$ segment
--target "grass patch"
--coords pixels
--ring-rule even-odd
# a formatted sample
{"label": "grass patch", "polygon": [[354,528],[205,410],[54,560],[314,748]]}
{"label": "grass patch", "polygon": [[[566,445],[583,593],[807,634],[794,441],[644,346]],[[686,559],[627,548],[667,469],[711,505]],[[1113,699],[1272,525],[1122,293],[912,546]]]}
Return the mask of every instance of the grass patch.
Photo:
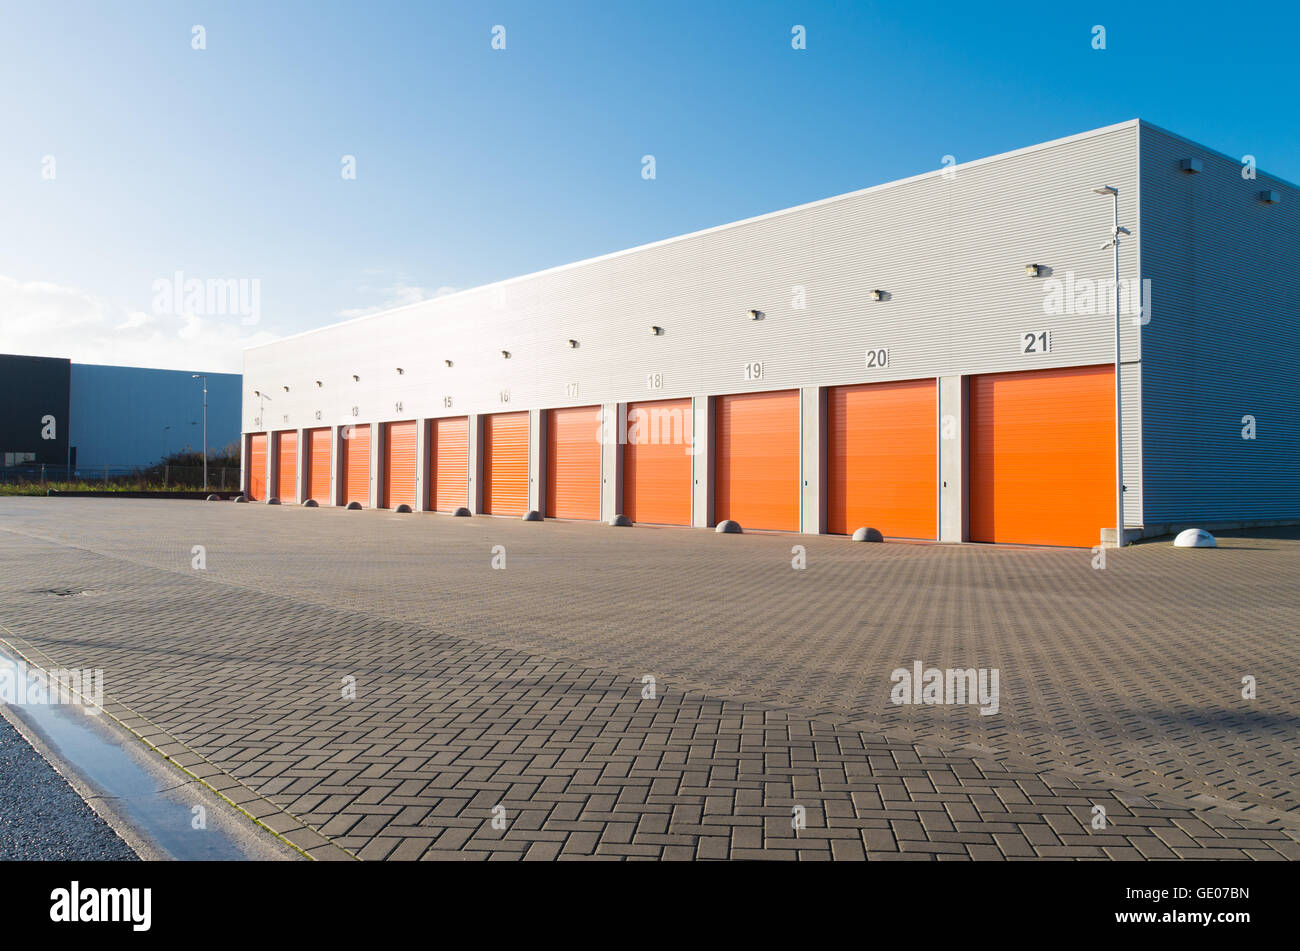
{"label": "grass patch", "polygon": [[0,496],[45,496],[50,489],[58,491],[97,492],[107,494],[142,491],[192,492],[201,490],[201,487],[173,484],[164,486],[162,482],[133,481],[111,482],[106,484],[101,481],[92,482],[82,481],[51,481],[43,484],[39,482],[9,483],[0,483]]}

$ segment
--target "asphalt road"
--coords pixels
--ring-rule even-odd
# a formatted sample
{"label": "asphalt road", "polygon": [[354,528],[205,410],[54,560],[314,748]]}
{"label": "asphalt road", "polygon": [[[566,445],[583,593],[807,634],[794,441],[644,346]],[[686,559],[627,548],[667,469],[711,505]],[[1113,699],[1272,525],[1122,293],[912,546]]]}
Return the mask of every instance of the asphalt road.
{"label": "asphalt road", "polygon": [[73,789],[67,782],[17,731],[7,719],[0,717],[0,860],[137,860],[135,853]]}

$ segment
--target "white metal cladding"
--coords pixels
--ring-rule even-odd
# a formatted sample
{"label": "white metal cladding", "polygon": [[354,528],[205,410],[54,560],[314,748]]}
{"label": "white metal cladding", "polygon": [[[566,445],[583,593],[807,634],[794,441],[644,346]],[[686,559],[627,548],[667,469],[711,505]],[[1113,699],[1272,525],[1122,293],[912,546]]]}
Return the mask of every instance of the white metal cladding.
{"label": "white metal cladding", "polygon": [[[479,289],[294,337],[245,352],[247,385],[271,393],[278,416],[321,408],[328,419],[364,402],[363,418],[500,411],[499,390],[509,386],[511,408],[579,404],[607,396],[619,400],[753,389],[742,374],[745,362],[763,362],[765,388],[1030,368],[1016,348],[1019,332],[1037,327],[1053,331],[1053,353],[1031,367],[1107,362],[1110,357],[1110,319],[1044,315],[1044,280],[1027,278],[1022,267],[1030,261],[1095,279],[1108,279],[1111,258],[1097,249],[1109,226],[1108,204],[1087,190],[1103,180],[1134,194],[1133,130],[1130,126],[957,169],[952,182],[933,175],[591,262]],[[866,373],[862,351],[877,346],[890,348],[891,366],[885,372]],[[655,371],[663,377],[662,392],[648,392],[645,377]],[[807,294],[807,310],[790,306],[797,286]],[[878,303],[868,300],[872,288],[885,289],[892,299]],[[406,399],[402,412],[386,408],[390,397]],[[752,306],[766,312],[763,322],[746,319]],[[666,328],[665,337],[650,336],[652,323]],[[454,397],[450,411],[440,403],[443,395]]]}
{"label": "white metal cladding", "polygon": [[1139,526],[1144,524],[1145,484],[1142,449],[1142,382],[1143,364],[1132,360],[1124,353],[1121,377],[1122,382],[1123,424],[1122,442],[1124,495],[1123,500],[1125,526]]}
{"label": "white metal cladding", "polygon": [[[1140,127],[1143,276],[1152,280],[1152,316],[1143,330],[1147,356],[1143,366],[1143,440],[1147,523],[1300,517],[1300,242],[1300,188],[1256,170],[1256,178],[1243,177],[1241,158],[1223,155],[1143,122]],[[1201,159],[1202,171],[1190,175],[1178,167],[1183,158]],[[1242,439],[1243,416],[1256,418],[1256,439]],[[1258,198],[1265,189],[1279,192],[1280,204],[1266,204]]]}
{"label": "white metal cladding", "polygon": [[[910,179],[312,331],[245,351],[244,431],[503,411],[1105,363],[1113,361],[1113,323],[1108,300],[1089,315],[1048,315],[1044,306],[1050,279],[1110,281],[1112,258],[1099,248],[1110,232],[1110,201],[1090,192],[1101,183],[1120,188],[1120,217],[1135,233],[1122,252],[1123,277],[1137,277],[1137,122],[1107,128]],[[1141,505],[1139,406],[1131,398],[1125,419],[1130,507]],[[1052,334],[1050,354],[1021,354],[1021,335],[1045,330]],[[1125,320],[1125,363],[1139,358],[1139,329]],[[887,368],[866,369],[867,348],[888,349]],[[252,390],[268,393],[265,425],[254,422],[260,405]],[[1029,262],[1050,268],[1050,277],[1026,277]],[[762,380],[746,380],[745,365],[762,363]],[[885,301],[869,300],[873,288],[887,292]],[[764,320],[749,320],[750,309],[763,311]],[[801,292],[807,308],[794,306]]]}

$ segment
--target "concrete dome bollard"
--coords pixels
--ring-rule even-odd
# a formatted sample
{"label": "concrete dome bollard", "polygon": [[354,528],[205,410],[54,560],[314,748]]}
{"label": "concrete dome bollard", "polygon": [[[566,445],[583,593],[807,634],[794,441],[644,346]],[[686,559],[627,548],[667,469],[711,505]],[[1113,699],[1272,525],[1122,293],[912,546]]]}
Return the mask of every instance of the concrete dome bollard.
{"label": "concrete dome bollard", "polygon": [[362,504],[355,500],[348,503],[346,507],[349,510],[362,510]]}
{"label": "concrete dome bollard", "polygon": [[462,506],[456,508],[452,513],[453,517],[470,517],[472,512],[466,507]]}
{"label": "concrete dome bollard", "polygon": [[237,503],[247,503],[248,499],[242,494],[239,494],[234,497],[233,501]]}
{"label": "concrete dome bollard", "polygon": [[531,522],[544,521],[543,516],[536,510],[530,510],[522,516],[522,520]]}
{"label": "concrete dome bollard", "polygon": [[208,501],[220,501],[221,499],[219,495],[213,494],[209,494],[205,500]]}
{"label": "concrete dome bollard", "polygon": [[743,529],[739,523],[729,518],[718,523],[714,531],[718,533],[736,534],[743,533]]}
{"label": "concrete dome bollard", "polygon": [[884,541],[882,533],[875,528],[867,527],[859,527],[853,534],[851,540],[855,542],[874,542],[879,543]]}
{"label": "concrete dome bollard", "polygon": [[1217,542],[1213,535],[1204,529],[1190,528],[1178,533],[1173,542],[1174,547],[1193,548],[1217,548]]}
{"label": "concrete dome bollard", "polygon": [[318,507],[318,502],[314,499],[309,498],[303,503],[304,507]]}
{"label": "concrete dome bollard", "polygon": [[405,503],[401,503],[396,507],[395,512],[400,513],[410,513],[413,511],[410,505]]}
{"label": "concrete dome bollard", "polygon": [[279,499],[275,497],[271,497],[266,500],[266,504],[271,505],[280,505],[281,503]]}
{"label": "concrete dome bollard", "polygon": [[624,514],[616,514],[609,522],[609,526],[620,527],[631,527],[633,524],[632,520]]}

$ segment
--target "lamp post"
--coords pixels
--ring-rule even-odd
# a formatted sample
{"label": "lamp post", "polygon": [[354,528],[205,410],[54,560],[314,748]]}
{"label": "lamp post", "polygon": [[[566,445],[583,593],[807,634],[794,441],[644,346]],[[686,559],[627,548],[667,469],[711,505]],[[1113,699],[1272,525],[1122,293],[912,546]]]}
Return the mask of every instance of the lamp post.
{"label": "lamp post", "polygon": [[[258,428],[264,428],[264,402],[272,399],[260,390],[254,390],[253,393],[259,400],[259,415],[255,422]],[[250,487],[252,477],[251,470],[244,468],[247,473]],[[268,433],[268,444],[267,448],[269,453],[270,449],[269,440],[269,430]],[[241,447],[241,466],[243,463]]]}
{"label": "lamp post", "polygon": [[259,416],[256,421],[256,425],[261,429],[264,425],[263,421],[264,413],[264,402],[272,399],[260,390],[254,390],[254,395],[259,398]]}
{"label": "lamp post", "polygon": [[1124,541],[1122,434],[1121,355],[1120,270],[1119,255],[1120,235],[1131,235],[1130,231],[1118,224],[1118,189],[1112,186],[1106,185],[1091,189],[1095,194],[1112,197],[1113,211],[1112,238],[1101,246],[1101,250],[1113,249],[1113,273],[1115,293],[1114,348],[1115,423],[1116,525],[1116,547],[1123,547]]}
{"label": "lamp post", "polygon": [[192,378],[201,379],[203,388],[203,488],[205,492],[208,490],[208,456],[207,433],[207,389],[206,374],[192,374]]}

